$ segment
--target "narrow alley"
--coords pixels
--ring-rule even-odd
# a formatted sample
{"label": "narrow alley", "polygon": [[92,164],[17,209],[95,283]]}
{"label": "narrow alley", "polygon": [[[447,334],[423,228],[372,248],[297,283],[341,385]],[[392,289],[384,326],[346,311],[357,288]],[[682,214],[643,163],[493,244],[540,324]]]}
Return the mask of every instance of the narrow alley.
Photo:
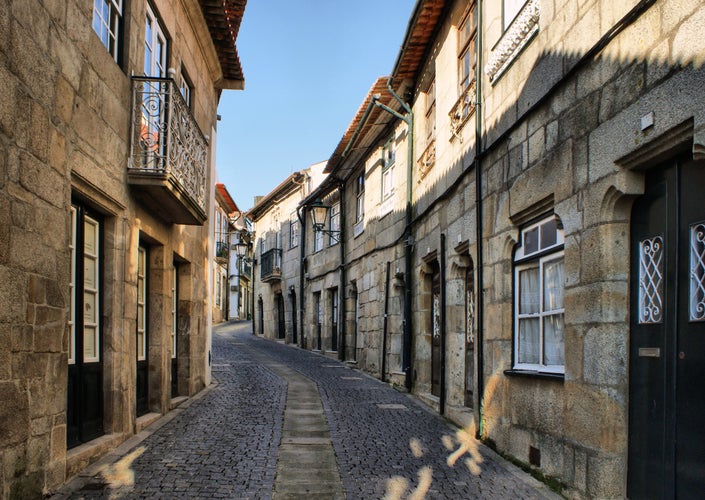
{"label": "narrow alley", "polygon": [[537,499],[558,497],[544,486],[410,397],[334,359],[251,335],[251,322],[223,324],[214,329],[213,385],[127,442],[66,484],[53,498],[91,498],[346,498],[350,499],[453,498]]}

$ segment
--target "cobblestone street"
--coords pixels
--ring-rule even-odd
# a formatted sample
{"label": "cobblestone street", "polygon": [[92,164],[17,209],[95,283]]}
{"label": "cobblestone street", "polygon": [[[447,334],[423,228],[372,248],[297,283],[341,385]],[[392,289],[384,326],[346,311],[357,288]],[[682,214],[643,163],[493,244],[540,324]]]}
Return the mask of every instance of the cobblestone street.
{"label": "cobblestone street", "polygon": [[223,324],[213,330],[213,385],[147,429],[140,438],[131,440],[66,484],[54,498],[346,498],[350,499],[453,498],[539,499],[557,497],[549,489],[451,425],[411,397],[331,358],[252,336],[250,322]]}

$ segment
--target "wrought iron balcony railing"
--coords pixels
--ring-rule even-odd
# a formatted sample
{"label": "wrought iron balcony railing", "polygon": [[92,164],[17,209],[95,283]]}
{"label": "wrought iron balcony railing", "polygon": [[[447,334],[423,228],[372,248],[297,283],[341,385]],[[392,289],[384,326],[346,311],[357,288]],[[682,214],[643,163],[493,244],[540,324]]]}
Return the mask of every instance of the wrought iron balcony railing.
{"label": "wrought iron balcony railing", "polygon": [[227,242],[223,241],[216,241],[216,249],[215,247],[216,254],[216,258],[219,259],[226,260],[228,256],[228,246]]}
{"label": "wrought iron balcony railing", "polygon": [[174,223],[201,225],[206,220],[207,176],[208,147],[207,142],[174,81],[170,78],[133,77],[133,96],[130,153],[128,165],[128,182],[144,195],[142,201],[169,222]]}
{"label": "wrought iron balcony railing", "polygon": [[281,280],[281,271],[282,249],[271,249],[262,254],[260,267],[261,271],[261,280],[266,281]]}
{"label": "wrought iron balcony railing", "polygon": [[246,279],[251,280],[252,276],[252,264],[250,260],[239,259],[239,269],[240,277]]}

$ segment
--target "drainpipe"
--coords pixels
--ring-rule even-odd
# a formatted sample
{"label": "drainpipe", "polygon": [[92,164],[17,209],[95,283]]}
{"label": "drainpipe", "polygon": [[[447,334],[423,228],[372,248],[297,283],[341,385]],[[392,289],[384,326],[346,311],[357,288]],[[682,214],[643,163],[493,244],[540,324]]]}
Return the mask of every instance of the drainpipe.
{"label": "drainpipe", "polygon": [[339,340],[338,357],[340,361],[345,361],[346,357],[345,354],[346,344],[345,340],[346,330],[346,295],[345,291],[346,277],[345,243],[344,234],[345,208],[345,186],[343,181],[338,185],[340,209],[339,226],[339,234],[338,234],[340,250],[340,281],[339,304]]}
{"label": "drainpipe", "polygon": [[305,329],[303,314],[304,316],[304,282],[305,260],[305,249],[306,235],[305,212],[303,216],[301,210],[305,211],[305,207],[297,207],[297,217],[300,223],[301,231],[299,244],[300,246],[299,282],[299,308],[298,312],[299,318],[299,326],[300,332],[298,345],[302,348],[305,348]]}
{"label": "drainpipe", "polygon": [[387,81],[387,89],[404,110],[407,115],[402,115],[388,107],[378,102],[377,98],[373,98],[373,104],[392,114],[407,124],[407,182],[406,197],[404,243],[405,247],[405,287],[403,331],[402,362],[405,379],[405,387],[411,393],[412,379],[411,354],[412,328],[412,237],[411,231],[412,215],[413,132],[413,113],[411,107],[392,89],[393,77]]}
{"label": "drainpipe", "polygon": [[441,367],[440,378],[440,396],[439,407],[441,416],[445,413],[446,391],[446,322],[447,318],[446,311],[446,304],[447,300],[446,291],[446,235],[442,233],[440,241],[440,282],[441,286],[440,293],[440,363]]}
{"label": "drainpipe", "polygon": [[475,75],[476,80],[475,135],[475,181],[476,185],[475,200],[476,206],[477,284],[478,289],[476,314],[478,327],[476,340],[478,361],[477,366],[478,414],[477,437],[482,438],[484,431],[483,404],[484,396],[484,327],[483,323],[484,307],[483,241],[482,180],[482,170],[481,159],[483,154],[482,139],[482,115],[481,100],[482,94],[483,36],[483,18],[482,14],[483,4],[482,0],[477,0],[476,7],[477,18],[476,22],[477,30],[476,48],[477,60]]}

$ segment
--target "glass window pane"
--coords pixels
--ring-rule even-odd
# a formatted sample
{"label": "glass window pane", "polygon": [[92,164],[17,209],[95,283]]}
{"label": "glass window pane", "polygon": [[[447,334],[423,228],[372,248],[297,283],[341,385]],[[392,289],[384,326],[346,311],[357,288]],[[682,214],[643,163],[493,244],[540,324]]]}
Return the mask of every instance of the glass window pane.
{"label": "glass window pane", "polygon": [[511,23],[518,14],[523,6],[527,0],[504,0],[503,5],[503,26],[505,31]]}
{"label": "glass window pane", "polygon": [[519,287],[520,291],[519,310],[519,314],[531,314],[538,313],[540,309],[539,271],[538,267],[525,269],[519,272]]}
{"label": "glass window pane", "polygon": [[544,318],[544,365],[564,365],[564,314],[558,314],[550,316]]}
{"label": "glass window pane", "polygon": [[541,249],[549,248],[557,243],[557,228],[556,219],[553,218],[548,221],[540,226],[541,234],[541,243],[540,245]]}
{"label": "glass window pane", "polygon": [[97,358],[97,341],[96,343],[97,334],[96,336],[97,331],[96,327],[90,326],[84,326],[84,361]]}
{"label": "glass window pane", "polygon": [[90,257],[86,256],[84,263],[84,286],[88,289],[95,290],[96,286],[97,263],[95,257]]}
{"label": "glass window pane", "polygon": [[690,226],[690,285],[689,289],[690,297],[690,321],[705,321],[705,224],[699,223]]}
{"label": "glass window pane", "polygon": [[523,235],[523,251],[524,255],[529,255],[535,253],[539,250],[538,233],[538,227],[525,231]]}
{"label": "glass window pane", "polygon": [[563,309],[564,305],[564,264],[563,259],[552,261],[544,264],[544,311],[553,311],[559,309]]}
{"label": "glass window pane", "polygon": [[84,321],[87,323],[93,324],[97,323],[97,294],[94,292],[84,292]]}
{"label": "glass window pane", "polygon": [[540,322],[538,318],[519,319],[519,345],[518,362],[524,364],[539,364],[540,331]]}
{"label": "glass window pane", "polygon": [[138,332],[137,337],[138,360],[143,360],[146,358],[145,353],[145,344],[144,342],[145,336],[144,332]]}

